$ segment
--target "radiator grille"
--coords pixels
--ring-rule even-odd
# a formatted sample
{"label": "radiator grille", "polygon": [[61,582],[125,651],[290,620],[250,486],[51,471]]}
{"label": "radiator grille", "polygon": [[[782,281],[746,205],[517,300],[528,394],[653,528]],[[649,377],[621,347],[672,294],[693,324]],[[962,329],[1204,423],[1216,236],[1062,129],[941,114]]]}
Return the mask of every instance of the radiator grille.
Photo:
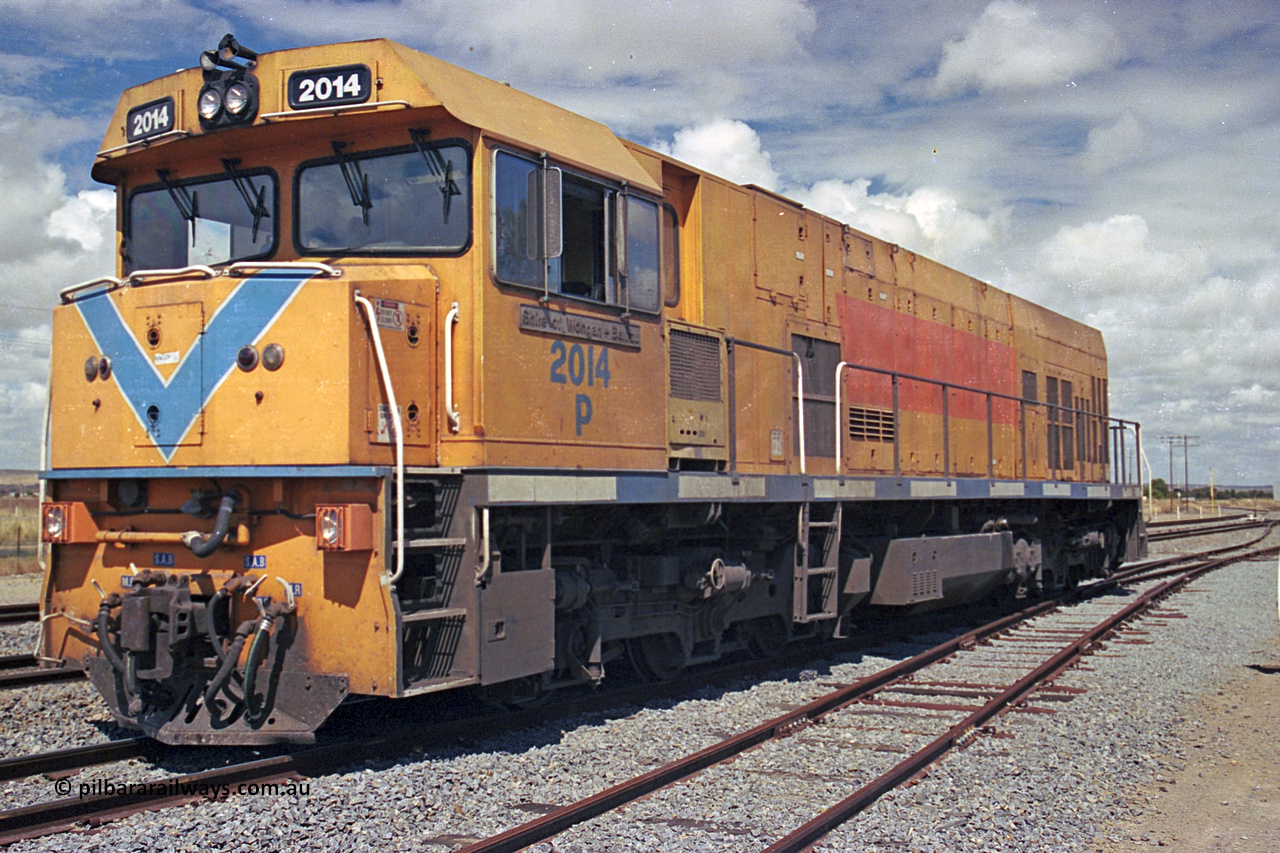
{"label": "radiator grille", "polygon": [[848,411],[848,435],[851,440],[860,441],[894,442],[896,430],[892,411],[872,408],[850,407]]}
{"label": "radiator grille", "polygon": [[670,332],[670,395],[674,398],[693,401],[721,402],[721,347],[719,338],[673,329]]}

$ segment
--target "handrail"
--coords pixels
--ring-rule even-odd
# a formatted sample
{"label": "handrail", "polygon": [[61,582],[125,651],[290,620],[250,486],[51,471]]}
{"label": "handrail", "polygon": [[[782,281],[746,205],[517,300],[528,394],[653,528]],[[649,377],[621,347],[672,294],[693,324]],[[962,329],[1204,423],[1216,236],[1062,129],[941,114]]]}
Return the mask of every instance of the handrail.
{"label": "handrail", "polygon": [[336,115],[340,113],[361,110],[376,110],[384,106],[396,106],[407,109],[413,106],[410,102],[403,100],[387,100],[354,104],[331,106],[319,106],[307,109],[285,111],[261,114],[258,118],[266,123],[276,119],[284,119],[322,114]]}
{"label": "handrail", "polygon": [[60,291],[60,300],[64,305],[72,302],[76,294],[94,287],[104,287],[103,293],[110,292],[121,287],[132,287],[146,284],[149,279],[174,279],[197,273],[206,279],[221,276],[237,277],[247,275],[252,271],[275,270],[311,270],[330,278],[343,276],[343,270],[320,262],[308,261],[269,262],[245,261],[233,263],[219,271],[207,265],[193,265],[181,268],[145,270],[135,271],[124,277],[105,276],[72,285]]}
{"label": "handrail", "polygon": [[183,268],[134,271],[122,279],[110,275],[90,280],[71,286],[60,291],[60,300],[64,305],[74,301],[72,297],[78,293],[96,286],[106,286],[103,292],[110,292],[123,286],[134,286],[141,283],[148,278],[177,278],[197,272],[207,278],[211,278],[219,274],[210,267],[203,265],[195,265]]}
{"label": "handrail", "polygon": [[191,265],[186,267],[167,269],[143,270],[133,272],[125,277],[124,283],[129,286],[134,286],[141,283],[150,278],[178,278],[195,273],[201,274],[204,278],[214,278],[220,273],[207,265]]}
{"label": "handrail", "polygon": [[291,270],[312,269],[330,278],[342,277],[343,273],[341,269],[320,262],[310,261],[285,261],[281,262],[257,261],[244,261],[234,263],[223,270],[222,274],[230,276],[239,276],[244,275],[251,270],[265,271],[276,270]]}
{"label": "handrail", "polygon": [[453,397],[453,349],[452,336],[453,326],[459,322],[459,306],[458,302],[453,302],[445,320],[446,329],[444,330],[445,350],[445,362],[444,366],[445,382],[445,406],[451,432],[457,433],[460,428],[460,413],[454,408]]}
{"label": "handrail", "polygon": [[108,292],[124,285],[124,280],[111,276],[105,276],[85,281],[68,287],[60,291],[60,301],[64,304],[68,304],[73,301],[73,295],[96,286],[111,285],[102,292]]}
{"label": "handrail", "polygon": [[[948,446],[944,448],[944,465],[946,477],[950,477],[948,415],[947,395],[951,390],[984,395],[987,403],[988,455],[988,479],[994,479],[994,430],[992,404],[995,399],[1018,403],[1020,407],[1020,422],[1023,433],[1021,455],[1023,477],[1028,477],[1026,441],[1026,406],[1032,405],[1065,415],[1078,416],[1104,424],[1113,430],[1130,429],[1140,437],[1140,423],[1065,405],[1048,403],[986,389],[963,385],[891,370],[841,361],[835,369],[836,394],[835,431],[836,474],[843,477],[843,388],[841,380],[843,372],[850,368],[890,378],[893,384],[894,458],[895,475],[901,472],[898,454],[900,434],[898,427],[900,412],[898,401],[899,383],[904,380],[941,387],[943,393],[944,439]],[[1109,474],[1119,474],[1121,484],[1127,484],[1128,478],[1123,461],[1115,459],[1116,451],[1112,448],[1112,459],[1100,463],[1108,466]],[[1071,417],[1067,423],[1074,429],[1077,418]],[[1053,471],[1066,470],[1055,467]]]}
{"label": "handrail", "polygon": [[402,424],[387,362],[376,320],[375,308],[356,288],[353,295],[354,300],[362,310],[367,321],[379,369],[388,398],[388,413],[395,435],[396,533],[396,568],[387,583],[394,584],[399,580],[405,570],[404,555],[405,551],[404,542],[405,525],[404,520],[404,452]]}
{"label": "handrail", "polygon": [[184,129],[176,129],[167,132],[121,145],[99,151],[94,158],[104,158],[114,153],[138,146],[148,147],[153,143],[172,137],[185,138],[191,136],[190,132]]}

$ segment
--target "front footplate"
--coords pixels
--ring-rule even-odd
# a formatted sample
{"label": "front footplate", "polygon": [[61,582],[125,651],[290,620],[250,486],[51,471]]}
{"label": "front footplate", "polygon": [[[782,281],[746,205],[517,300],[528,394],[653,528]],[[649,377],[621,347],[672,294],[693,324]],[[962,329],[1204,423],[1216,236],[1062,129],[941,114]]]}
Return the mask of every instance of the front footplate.
{"label": "front footplate", "polygon": [[279,743],[313,743],[317,729],[348,693],[348,677],[289,671],[273,673],[260,700],[264,707],[253,715],[247,715],[242,706],[228,702],[216,716],[211,716],[202,699],[206,679],[191,678],[167,685],[164,694],[151,694],[149,704],[127,694],[123,678],[103,656],[87,659],[85,668],[90,680],[106,701],[114,718],[121,726],[139,731],[163,743],[173,745],[255,745]]}

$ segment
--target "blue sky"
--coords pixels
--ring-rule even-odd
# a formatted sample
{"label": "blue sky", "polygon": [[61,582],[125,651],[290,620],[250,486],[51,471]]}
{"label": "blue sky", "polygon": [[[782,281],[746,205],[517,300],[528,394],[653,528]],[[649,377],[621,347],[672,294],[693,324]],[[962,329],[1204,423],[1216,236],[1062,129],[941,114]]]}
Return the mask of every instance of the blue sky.
{"label": "blue sky", "polygon": [[819,210],[1100,328],[1109,344],[1113,414],[1141,421],[1157,475],[1169,476],[1162,434],[1199,435],[1191,457],[1192,481],[1271,483],[1280,481],[1280,345],[1272,319],[1280,308],[1280,234],[1276,228],[1280,170],[1280,32],[1271,3],[976,0],[873,2],[602,0],[233,0],[217,4],[180,0],[0,0],[0,328],[0,467],[35,467],[47,369],[48,313],[60,288],[110,272],[113,201],[87,174],[121,88],[194,64],[227,31],[258,51],[378,36],[389,37],[603,121],[617,132],[733,179],[765,185]]}

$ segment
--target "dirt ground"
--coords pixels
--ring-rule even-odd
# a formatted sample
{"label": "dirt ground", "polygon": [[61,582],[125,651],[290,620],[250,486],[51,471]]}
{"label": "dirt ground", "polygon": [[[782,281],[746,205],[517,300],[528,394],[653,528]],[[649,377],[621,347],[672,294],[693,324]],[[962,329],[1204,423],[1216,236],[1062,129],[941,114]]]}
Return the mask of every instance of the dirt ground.
{"label": "dirt ground", "polygon": [[1225,853],[1230,850],[1257,853],[1280,851],[1280,639],[1274,636],[1266,648],[1254,652],[1255,662],[1242,666],[1228,683],[1187,707],[1180,730],[1179,756],[1163,756],[1166,763],[1151,788],[1138,794],[1135,805],[1142,815],[1105,828],[1102,839],[1120,837],[1122,842],[1100,841],[1097,850],[1109,853],[1138,849],[1159,848],[1180,853]]}

